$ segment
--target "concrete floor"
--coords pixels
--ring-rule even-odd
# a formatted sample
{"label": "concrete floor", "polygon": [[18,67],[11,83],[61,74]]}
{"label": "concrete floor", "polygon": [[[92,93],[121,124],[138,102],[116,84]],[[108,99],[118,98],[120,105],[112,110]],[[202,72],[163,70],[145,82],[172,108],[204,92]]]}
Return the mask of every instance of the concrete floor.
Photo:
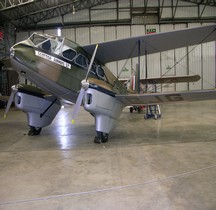
{"label": "concrete floor", "polygon": [[[143,209],[164,209],[216,210],[216,100],[202,102],[166,105],[161,106],[163,117],[157,120],[152,119],[144,120],[142,114],[130,114],[128,109],[124,109],[119,123],[115,130],[110,134],[110,139],[108,143],[99,145],[93,143],[94,133],[94,119],[82,109],[74,127],[71,123],[72,107],[61,109],[52,125],[42,130],[41,135],[32,137],[27,135],[28,128],[26,124],[25,114],[12,108],[7,118],[0,120],[0,210],[7,210],[36,210],[50,209],[55,210],[84,209],[98,210]],[[1,117],[4,110],[0,110]]]}

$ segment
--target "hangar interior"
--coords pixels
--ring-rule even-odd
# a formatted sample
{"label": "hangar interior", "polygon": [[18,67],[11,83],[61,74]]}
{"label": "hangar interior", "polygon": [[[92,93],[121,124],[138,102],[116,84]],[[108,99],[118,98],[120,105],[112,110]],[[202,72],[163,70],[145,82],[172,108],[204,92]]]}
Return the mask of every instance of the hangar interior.
{"label": "hangar interior", "polygon": [[[26,119],[25,114],[13,108],[6,119],[0,123],[0,209],[109,209],[216,209],[215,197],[216,189],[216,183],[215,179],[216,171],[215,159],[216,155],[215,108],[216,100],[210,101],[163,105],[162,109],[163,113],[162,118],[157,120],[144,120],[142,114],[130,114],[128,110],[124,109],[117,127],[111,135],[111,139],[108,143],[101,145],[94,145],[92,139],[94,132],[94,119],[82,109],[75,126],[70,124],[73,107],[67,105],[61,109],[53,123],[38,136],[31,137],[26,134]],[[0,0],[0,59],[9,56],[10,48],[16,43],[28,38],[33,32],[37,32],[67,37],[80,45],[84,45],[138,36],[146,34],[164,32],[216,23],[216,2],[208,0],[111,0],[24,0]],[[145,56],[141,56],[140,73],[141,78],[170,76],[193,75],[199,74],[201,78],[198,82],[177,84],[161,85],[156,89],[160,92],[202,90],[215,88],[216,82],[216,41],[208,43],[171,50]],[[124,60],[108,63],[107,67],[116,75],[123,79],[131,77],[132,69],[136,69],[138,58],[130,58]],[[1,70],[0,79],[1,93],[8,95],[10,91],[11,81],[7,81],[5,72]],[[32,84],[21,76],[19,76],[19,83]],[[3,117],[4,110],[0,108],[0,113]]]}

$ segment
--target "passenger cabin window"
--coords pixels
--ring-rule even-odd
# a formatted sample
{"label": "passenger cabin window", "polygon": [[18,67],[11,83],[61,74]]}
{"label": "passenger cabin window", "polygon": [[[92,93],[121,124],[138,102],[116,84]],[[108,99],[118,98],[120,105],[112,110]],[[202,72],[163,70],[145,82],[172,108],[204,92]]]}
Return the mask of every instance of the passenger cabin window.
{"label": "passenger cabin window", "polygon": [[104,69],[100,66],[98,66],[96,70],[96,72],[98,76],[99,77],[103,79],[104,79],[105,73],[104,74]]}
{"label": "passenger cabin window", "polygon": [[65,46],[63,48],[62,54],[64,58],[71,60],[73,60],[76,55],[77,55],[76,51],[72,50],[72,49]]}
{"label": "passenger cabin window", "polygon": [[87,68],[87,61],[85,56],[81,54],[80,54],[76,57],[75,62],[76,64],[82,67]]}

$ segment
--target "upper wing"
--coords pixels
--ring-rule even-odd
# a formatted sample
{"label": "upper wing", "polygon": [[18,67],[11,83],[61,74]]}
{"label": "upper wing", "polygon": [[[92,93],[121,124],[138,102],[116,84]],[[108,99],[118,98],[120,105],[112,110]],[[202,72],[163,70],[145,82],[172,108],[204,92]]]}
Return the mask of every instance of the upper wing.
{"label": "upper wing", "polygon": [[193,101],[216,99],[216,89],[212,90],[203,90],[187,92],[183,92],[157,93],[137,94],[121,95],[116,95],[116,97],[124,106],[133,105],[146,105],[157,104],[173,102]]}
{"label": "upper wing", "polygon": [[[138,43],[140,40],[140,55],[144,55],[159,52],[191,45],[193,45],[216,40],[216,24],[212,25],[193,28],[161,33],[152,34],[124,39],[100,43],[97,51],[96,58],[104,64],[110,62],[129,58],[138,56]],[[96,44],[82,46],[88,53],[93,54],[94,49]]]}

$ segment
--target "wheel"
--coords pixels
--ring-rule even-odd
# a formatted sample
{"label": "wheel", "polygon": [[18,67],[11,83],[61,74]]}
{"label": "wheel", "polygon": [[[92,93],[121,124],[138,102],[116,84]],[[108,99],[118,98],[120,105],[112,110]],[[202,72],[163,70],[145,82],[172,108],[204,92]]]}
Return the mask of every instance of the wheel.
{"label": "wheel", "polygon": [[30,126],[30,129],[28,133],[29,136],[39,135],[42,129],[40,126],[39,128],[32,126]]}
{"label": "wheel", "polygon": [[130,113],[133,113],[133,107],[130,107]]}

